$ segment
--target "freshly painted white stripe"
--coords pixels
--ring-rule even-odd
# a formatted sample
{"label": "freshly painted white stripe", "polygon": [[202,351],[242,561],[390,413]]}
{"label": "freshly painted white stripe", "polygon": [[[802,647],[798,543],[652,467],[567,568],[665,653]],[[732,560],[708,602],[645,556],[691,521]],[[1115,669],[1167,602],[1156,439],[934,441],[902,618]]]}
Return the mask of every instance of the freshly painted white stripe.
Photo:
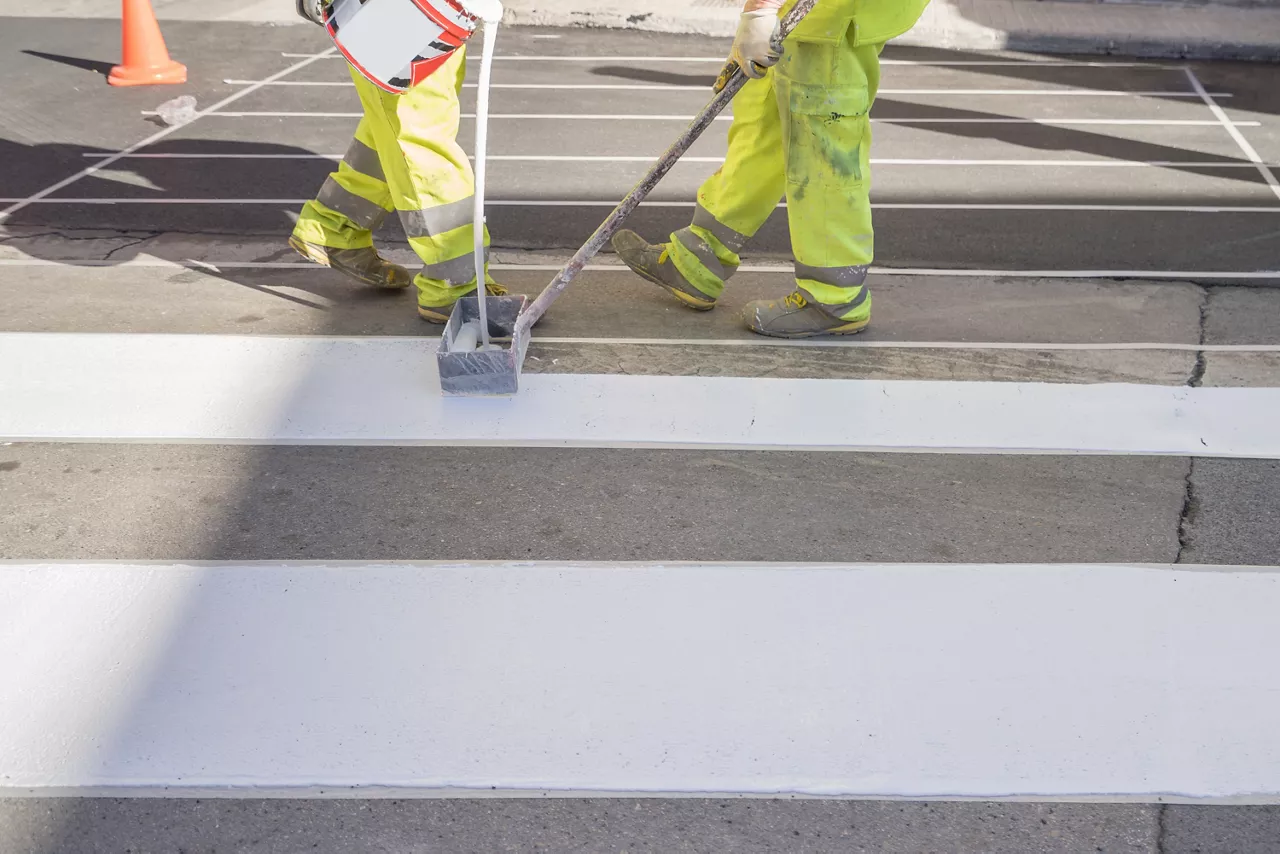
{"label": "freshly painted white stripe", "polygon": [[503,792],[802,794],[841,797],[966,797],[1197,798],[1275,803],[1280,792],[1280,670],[1273,662],[1280,640],[1280,571],[1274,568],[1095,565],[385,564],[8,564],[0,568],[0,787],[5,795],[161,794],[407,796]]}
{"label": "freshly painted white stripe", "polygon": [[[1158,160],[1149,161],[1099,160],[969,159],[872,158],[871,163],[878,166],[999,167],[1129,168],[1151,167],[1194,169],[1255,169],[1257,164],[1240,161],[1180,161]],[[344,155],[340,153],[324,154],[302,153],[253,153],[163,152],[126,154],[119,159],[188,160],[341,160]],[[627,156],[605,155],[489,155],[485,158],[490,161],[532,162],[652,163],[654,158],[643,155]],[[723,163],[724,157],[686,156],[681,158],[680,163]],[[112,154],[92,152],[81,154],[86,159],[106,158]]]}
{"label": "freshly painted white stripe", "polygon": [[422,338],[357,338],[5,333],[0,338],[0,434],[10,440],[508,446],[715,448],[765,448],[779,450],[927,450],[952,452],[1169,454],[1280,459],[1280,388],[1187,388],[1123,385],[714,378],[606,375],[525,375],[519,396],[503,399],[443,398],[435,371],[435,341]]}
{"label": "freshly painted white stripe", "polygon": [[[0,225],[15,213],[33,203],[41,201],[56,192],[104,169],[125,155],[138,151],[164,139],[184,125],[166,127],[115,155],[109,156],[23,199],[4,201],[10,205],[0,212]],[[193,120],[205,117],[236,101],[258,90],[267,83],[284,77],[299,70],[328,55],[336,53],[336,47],[323,53],[305,56],[302,60],[271,76],[261,83],[248,86],[198,112]]]}
{"label": "freshly painted white stripe", "polygon": [[[1101,119],[965,118],[911,118],[873,119],[871,123],[888,124],[1026,124],[1056,126],[1084,125],[1149,126],[1183,127],[1188,126],[1217,126],[1220,122],[1207,120]],[[500,120],[611,121],[671,121],[688,122],[694,119],[693,115],[669,114],[512,113],[508,114],[492,114],[489,118]],[[221,111],[209,115],[221,118],[360,118],[364,115],[358,112],[292,111]],[[1259,122],[1236,122],[1235,127],[1259,127]],[[461,113],[461,119],[474,119],[474,113]],[[732,121],[732,116],[718,116],[715,121]],[[143,116],[157,115],[154,111],[140,111]]]}
{"label": "freshly painted white stripe", "polygon": [[[1280,280],[1280,270],[1254,271],[1081,270],[996,270],[872,267],[870,273],[877,276],[896,276],[972,278],[1120,279],[1187,280]],[[206,269],[216,271],[223,269],[314,269],[314,264],[306,261],[179,260],[141,256],[122,260],[83,259],[0,258],[0,267],[74,266],[79,267],[137,267]],[[564,264],[548,263],[538,264],[494,262],[490,266],[494,270],[558,272]],[[744,264],[737,269],[741,273],[764,273],[792,275],[792,266]],[[627,273],[627,267],[617,263],[587,264],[583,269],[587,271]]]}
{"label": "freshly painted white stripe", "polygon": [[1247,158],[1255,164],[1260,173],[1276,195],[1280,198],[1280,181],[1266,164],[1254,148],[1239,130],[1237,124],[1233,123],[1225,111],[1214,101],[1222,95],[1208,93],[1192,68],[1188,66],[1185,70],[1186,76],[1197,93],[1240,148]]}

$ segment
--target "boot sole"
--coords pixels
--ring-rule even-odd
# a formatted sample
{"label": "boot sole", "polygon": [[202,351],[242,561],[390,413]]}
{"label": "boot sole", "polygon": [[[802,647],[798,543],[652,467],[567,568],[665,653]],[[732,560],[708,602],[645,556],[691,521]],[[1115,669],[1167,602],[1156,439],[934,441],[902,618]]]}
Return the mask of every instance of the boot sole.
{"label": "boot sole", "polygon": [[411,284],[412,280],[403,284],[392,284],[382,280],[369,278],[355,271],[344,268],[334,266],[328,256],[316,252],[307,244],[290,236],[288,243],[300,256],[321,266],[331,269],[365,285],[382,290],[403,290]]}
{"label": "boot sole", "polygon": [[746,328],[753,333],[767,337],[783,339],[803,339],[827,336],[845,336],[858,334],[864,331],[869,327],[870,319],[830,329],[818,331],[794,333],[771,332],[758,329],[748,325]]}
{"label": "boot sole", "polygon": [[661,287],[673,296],[685,306],[691,309],[704,312],[714,309],[716,305],[716,300],[700,300],[658,279],[645,271],[627,265],[632,272],[646,280]]}

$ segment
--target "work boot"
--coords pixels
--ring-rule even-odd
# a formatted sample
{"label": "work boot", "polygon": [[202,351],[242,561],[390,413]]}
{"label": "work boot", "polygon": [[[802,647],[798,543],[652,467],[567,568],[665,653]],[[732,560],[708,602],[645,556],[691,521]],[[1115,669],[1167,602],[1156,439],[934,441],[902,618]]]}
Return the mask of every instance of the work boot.
{"label": "work boot", "polygon": [[870,314],[851,320],[841,319],[831,314],[821,305],[810,302],[797,290],[780,300],[763,300],[750,302],[743,309],[743,319],[748,329],[762,335],[779,338],[806,338],[827,335],[848,335],[860,332],[869,325]]}
{"label": "work boot", "polygon": [[405,268],[381,258],[373,247],[350,249],[338,249],[308,242],[291,236],[288,244],[303,257],[323,266],[329,267],[367,285],[382,289],[404,289],[413,282],[413,275]]}
{"label": "work boot", "polygon": [[715,307],[716,299],[706,294],[689,282],[671,261],[668,247],[664,245],[651,245],[634,231],[623,229],[612,238],[612,245],[619,256],[633,272],[665,289],[687,307],[700,311],[708,311]]}
{"label": "work boot", "polygon": [[[425,320],[432,323],[441,324],[448,322],[457,299],[443,305],[437,306],[426,306],[419,303],[418,310],[419,315]],[[508,289],[501,285],[494,283],[487,283],[486,292],[488,296],[500,297],[507,296],[522,297],[523,295],[510,293]]]}

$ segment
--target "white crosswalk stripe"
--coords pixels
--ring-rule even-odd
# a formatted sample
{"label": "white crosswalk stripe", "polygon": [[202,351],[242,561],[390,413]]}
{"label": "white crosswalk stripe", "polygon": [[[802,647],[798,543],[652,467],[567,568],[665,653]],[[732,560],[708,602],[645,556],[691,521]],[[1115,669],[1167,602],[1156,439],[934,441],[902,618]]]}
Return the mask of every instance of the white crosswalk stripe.
{"label": "white crosswalk stripe", "polygon": [[[358,292],[245,225],[217,238],[211,217],[269,216],[315,191],[290,172],[183,192],[161,178],[117,196],[94,181],[104,169],[314,168],[351,124],[350,105],[318,107],[334,67],[313,54],[282,72],[239,70],[229,81],[249,86],[200,116],[213,139],[170,128],[134,146],[73,154],[80,174],[0,198],[0,503],[0,794],[408,797],[567,795],[757,796],[1275,802],[1280,795],[1280,671],[1270,664],[1280,637],[1280,564],[1272,496],[1280,475],[1280,294],[1276,266],[1248,260],[1273,229],[1275,151],[1250,135],[1274,132],[1274,117],[1233,111],[1248,99],[1175,66],[1110,63],[1094,84],[1067,83],[1099,63],[1035,63],[1033,91],[963,76],[1027,72],[1022,60],[893,60],[894,98],[959,92],[1072,102],[1071,116],[921,115],[875,119],[923,152],[882,152],[893,174],[1032,174],[1029,193],[902,195],[876,206],[886,216],[1025,217],[1018,239],[1048,254],[1061,223],[1094,222],[1067,265],[939,261],[942,225],[872,276],[888,337],[795,343],[749,339],[731,315],[745,300],[786,289],[788,258],[748,259],[718,312],[694,319],[608,259],[595,262],[540,331],[517,398],[474,400],[439,395],[434,332],[418,324],[408,300]],[[536,224],[609,208],[613,189],[545,195],[536,185],[581,168],[641,168],[643,155],[589,143],[590,134],[687,118],[688,103],[624,115],[614,98],[693,87],[668,69],[630,83],[592,82],[620,57],[505,56],[506,97],[529,100],[501,124],[521,132],[572,119],[561,148],[517,140],[494,212]],[[1124,216],[1148,222],[1134,246],[1176,223],[1216,252],[1203,266],[1134,252],[1119,263],[1096,218]],[[136,205],[139,217],[194,217],[199,226],[113,235],[51,233],[44,224]],[[566,247],[521,237],[492,266],[504,282],[528,291],[558,269]],[[538,105],[546,68],[572,64],[580,111]],[[307,150],[271,151],[255,134],[278,122],[312,128]],[[656,200],[639,213],[667,225],[686,215],[693,196]],[[635,61],[704,75],[721,60],[694,55]],[[1249,222],[1228,253],[1208,231],[1225,216]],[[1098,174],[1125,190],[1095,198],[1072,184]],[[696,156],[709,174],[721,153]]]}

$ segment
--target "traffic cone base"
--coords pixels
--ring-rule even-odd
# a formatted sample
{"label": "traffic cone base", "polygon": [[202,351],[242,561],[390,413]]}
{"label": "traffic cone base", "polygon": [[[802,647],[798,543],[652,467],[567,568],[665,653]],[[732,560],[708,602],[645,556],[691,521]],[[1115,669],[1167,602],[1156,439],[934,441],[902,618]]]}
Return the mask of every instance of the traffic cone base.
{"label": "traffic cone base", "polygon": [[132,86],[158,84],[181,84],[187,82],[187,68],[180,63],[171,60],[164,64],[152,67],[115,66],[112,70],[107,81],[114,86]]}
{"label": "traffic cone base", "polygon": [[186,67],[170,58],[151,4],[150,0],[122,0],[123,62],[112,70],[107,82],[116,86],[131,86],[157,84],[184,84],[187,79]]}

